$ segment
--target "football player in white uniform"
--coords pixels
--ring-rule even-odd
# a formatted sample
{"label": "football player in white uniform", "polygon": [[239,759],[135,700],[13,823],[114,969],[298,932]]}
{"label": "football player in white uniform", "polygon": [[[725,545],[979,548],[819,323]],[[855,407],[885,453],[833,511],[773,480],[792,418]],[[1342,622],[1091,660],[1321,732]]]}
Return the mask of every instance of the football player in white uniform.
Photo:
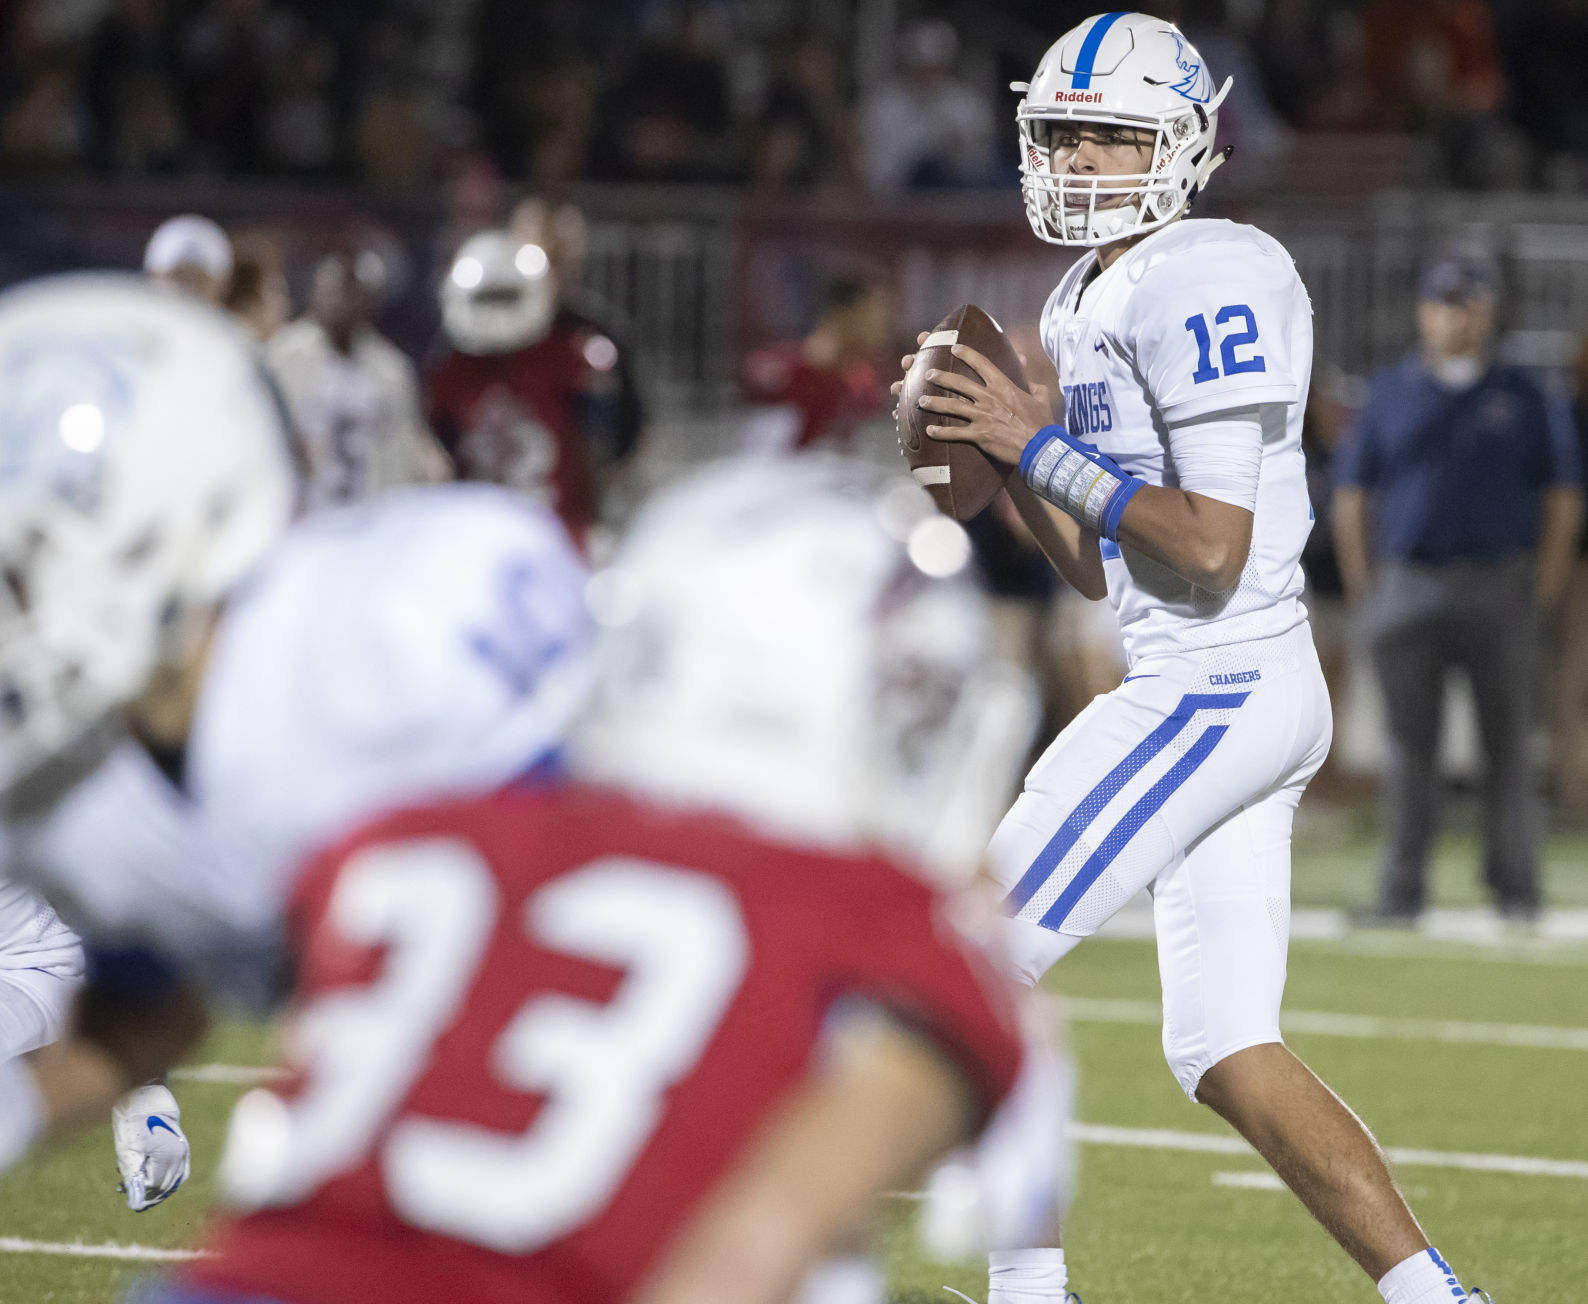
{"label": "football player in white uniform", "polygon": [[[1145,886],[1154,894],[1167,1060],[1189,1098],[1210,1105],[1252,1143],[1393,1304],[1445,1304],[1468,1297],[1406,1207],[1373,1139],[1353,1113],[1283,1045],[1278,1022],[1288,943],[1290,843],[1294,807],[1329,748],[1332,715],[1301,598],[1300,552],[1312,525],[1300,438],[1312,356],[1311,304],[1285,249],[1258,229],[1225,221],[1186,220],[1186,211],[1223,157],[1214,145],[1219,90],[1196,52],[1171,24],[1140,13],[1095,15],[1060,39],[1043,57],[1018,109],[1026,215],[1039,239],[1086,249],[1045,307],[1041,336],[1063,383],[1066,420],[1054,425],[1046,393],[1025,394],[974,351],[955,346],[984,382],[928,373],[951,396],[922,398],[922,407],[969,423],[931,427],[1020,469],[1015,499],[1059,572],[1086,597],[1108,597],[1118,613],[1131,667],[1120,688],[1095,700],[1044,752],[994,838],[988,856],[1004,887],[1014,960],[1030,984]],[[1065,1296],[1064,1252],[1052,1247],[993,1257],[990,1294],[995,1304],[1032,1304]]]}
{"label": "football player in white uniform", "polygon": [[[90,979],[78,1035],[0,1066],[0,1169],[50,1124],[83,1114],[151,1075],[143,1061],[171,1056],[151,1044],[171,993],[149,955],[171,957],[237,984],[246,959],[273,960],[272,934],[299,861],[317,845],[390,806],[499,786],[547,761],[560,744],[593,676],[593,629],[583,607],[584,572],[554,515],[501,490],[477,485],[411,489],[289,527],[298,486],[284,428],[251,346],[217,311],[116,276],[86,275],[36,282],[0,296],[0,697],[0,858],[5,876],[41,886],[115,963]],[[146,1151],[176,1130],[140,1093],[117,1120],[117,1141]],[[169,1179],[146,1166],[136,1176],[156,1195]],[[59,1034],[59,1016],[32,1044]],[[132,1030],[141,1008],[148,1035]]]}

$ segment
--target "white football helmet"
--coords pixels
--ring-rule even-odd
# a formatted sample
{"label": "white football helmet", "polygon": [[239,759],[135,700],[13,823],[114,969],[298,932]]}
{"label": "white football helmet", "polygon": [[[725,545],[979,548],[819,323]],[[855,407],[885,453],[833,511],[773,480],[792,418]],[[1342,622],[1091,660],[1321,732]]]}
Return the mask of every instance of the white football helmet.
{"label": "white football helmet", "polygon": [[524,242],[504,230],[486,230],[467,239],[455,256],[441,291],[443,328],[454,346],[463,353],[485,356],[509,353],[539,341],[550,329],[556,310],[556,290],[548,254],[540,246]]}
{"label": "white football helmet", "polygon": [[[1199,54],[1172,23],[1145,14],[1114,12],[1091,17],[1063,36],[1045,54],[1030,83],[1013,83],[1010,88],[1024,93],[1016,114],[1021,137],[1021,172],[1026,214],[1035,234],[1047,242],[1068,246],[1097,246],[1161,227],[1184,212],[1228,154],[1214,150],[1218,107],[1232,86],[1230,78],[1217,90]],[[1058,137],[1066,123],[1099,124],[1153,132],[1152,155],[1146,172],[1108,176],[1073,173]]]}
{"label": "white football helmet", "polygon": [[127,276],[83,274],[38,280],[0,295],[0,786],[1,793],[74,751],[145,687],[164,654],[250,570],[292,515],[298,490],[288,435],[279,405],[243,332],[215,308]]}
{"label": "white football helmet", "polygon": [[969,538],[918,487],[847,459],[813,456],[786,460],[745,459],[717,464],[662,493],[642,512],[610,567],[591,581],[592,612],[604,629],[596,708],[575,741],[574,756],[586,773],[662,801],[721,809],[781,836],[833,846],[880,846],[954,878],[973,870],[1011,794],[1035,722],[1026,680],[988,656],[989,617],[984,600],[969,577]]}

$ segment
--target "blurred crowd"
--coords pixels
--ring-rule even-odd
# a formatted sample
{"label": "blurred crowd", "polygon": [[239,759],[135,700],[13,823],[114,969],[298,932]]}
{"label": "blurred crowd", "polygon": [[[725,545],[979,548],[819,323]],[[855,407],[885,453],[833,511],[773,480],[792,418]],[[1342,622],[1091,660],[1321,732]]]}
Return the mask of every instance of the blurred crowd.
{"label": "blurred crowd", "polygon": [[[554,188],[585,180],[726,183],[771,190],[869,191],[1014,183],[1016,159],[1008,81],[1026,78],[1047,43],[1096,7],[1071,1],[870,5],[861,0],[807,7],[761,0],[315,0],[4,0],[0,5],[0,164],[9,175],[212,175],[352,180],[395,190],[421,187],[484,158],[506,177]],[[1228,137],[1260,157],[1282,154],[1293,133],[1406,133],[1427,142],[1425,180],[1475,188],[1506,186],[1577,190],[1588,183],[1588,3],[1572,0],[1164,0],[1154,11],[1180,22],[1219,79],[1233,74],[1238,88],[1224,110]]]}

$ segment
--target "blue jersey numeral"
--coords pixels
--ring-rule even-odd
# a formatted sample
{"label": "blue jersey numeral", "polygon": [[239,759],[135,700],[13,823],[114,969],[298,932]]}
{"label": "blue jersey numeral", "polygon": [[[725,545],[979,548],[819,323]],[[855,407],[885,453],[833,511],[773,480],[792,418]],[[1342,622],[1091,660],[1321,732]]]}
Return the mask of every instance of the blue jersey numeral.
{"label": "blue jersey numeral", "polygon": [[[1237,319],[1244,320],[1245,329],[1228,333],[1221,339],[1220,354],[1224,376],[1266,371],[1265,358],[1258,353],[1244,359],[1237,358],[1235,350],[1258,342],[1258,330],[1252,309],[1243,303],[1221,307],[1215,315],[1215,325],[1223,326]],[[1198,365],[1191,379],[1197,384],[1219,378],[1221,373],[1213,363],[1211,334],[1204,314],[1196,314],[1186,319],[1184,326],[1195,338],[1198,348]]]}
{"label": "blue jersey numeral", "polygon": [[539,587],[545,583],[555,583],[558,577],[545,578],[534,560],[516,558],[502,566],[496,577],[497,608],[492,629],[470,631],[467,644],[472,652],[499,675],[513,694],[522,696],[532,692],[547,667],[567,650],[564,636],[549,627],[538,607],[547,602]]}

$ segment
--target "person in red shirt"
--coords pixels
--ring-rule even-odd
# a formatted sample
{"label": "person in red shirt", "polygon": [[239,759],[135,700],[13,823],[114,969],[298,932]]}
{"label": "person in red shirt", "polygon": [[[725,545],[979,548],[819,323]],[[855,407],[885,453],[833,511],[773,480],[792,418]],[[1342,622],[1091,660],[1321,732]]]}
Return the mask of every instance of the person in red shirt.
{"label": "person in red shirt", "polygon": [[572,748],[566,779],[389,816],[318,858],[296,886],[289,918],[299,962],[287,1083],[240,1101],[220,1176],[238,1211],[215,1232],[207,1256],[139,1298],[153,1304],[386,1304],[443,1299],[488,1304],[775,1304],[862,1224],[877,1197],[977,1133],[1022,1074],[1024,1059],[1010,987],[961,928],[941,876],[974,863],[1009,776],[997,772],[1012,723],[1003,679],[981,657],[985,611],[962,575],[969,542],[907,482],[883,486],[850,463],[812,457],[794,468],[731,464],[679,484],[643,512],[613,566],[591,583],[591,608],[606,628],[598,701]]}
{"label": "person in red shirt", "polygon": [[428,373],[426,388],[429,423],[457,465],[459,478],[500,483],[553,506],[580,545],[599,518],[598,474],[605,461],[632,446],[632,431],[620,452],[612,448],[624,409],[617,345],[587,319],[559,310],[555,273],[545,249],[495,229],[474,235],[458,250],[442,290],[443,328],[450,347]]}
{"label": "person in red shirt", "polygon": [[889,395],[876,361],[887,349],[893,337],[893,297],[887,285],[879,280],[847,275],[835,279],[827,289],[822,310],[814,328],[804,339],[772,345],[748,354],[742,368],[742,397],[747,404],[766,410],[754,424],[756,443],[803,450],[818,445],[841,449],[850,449],[858,425],[887,411]]}

